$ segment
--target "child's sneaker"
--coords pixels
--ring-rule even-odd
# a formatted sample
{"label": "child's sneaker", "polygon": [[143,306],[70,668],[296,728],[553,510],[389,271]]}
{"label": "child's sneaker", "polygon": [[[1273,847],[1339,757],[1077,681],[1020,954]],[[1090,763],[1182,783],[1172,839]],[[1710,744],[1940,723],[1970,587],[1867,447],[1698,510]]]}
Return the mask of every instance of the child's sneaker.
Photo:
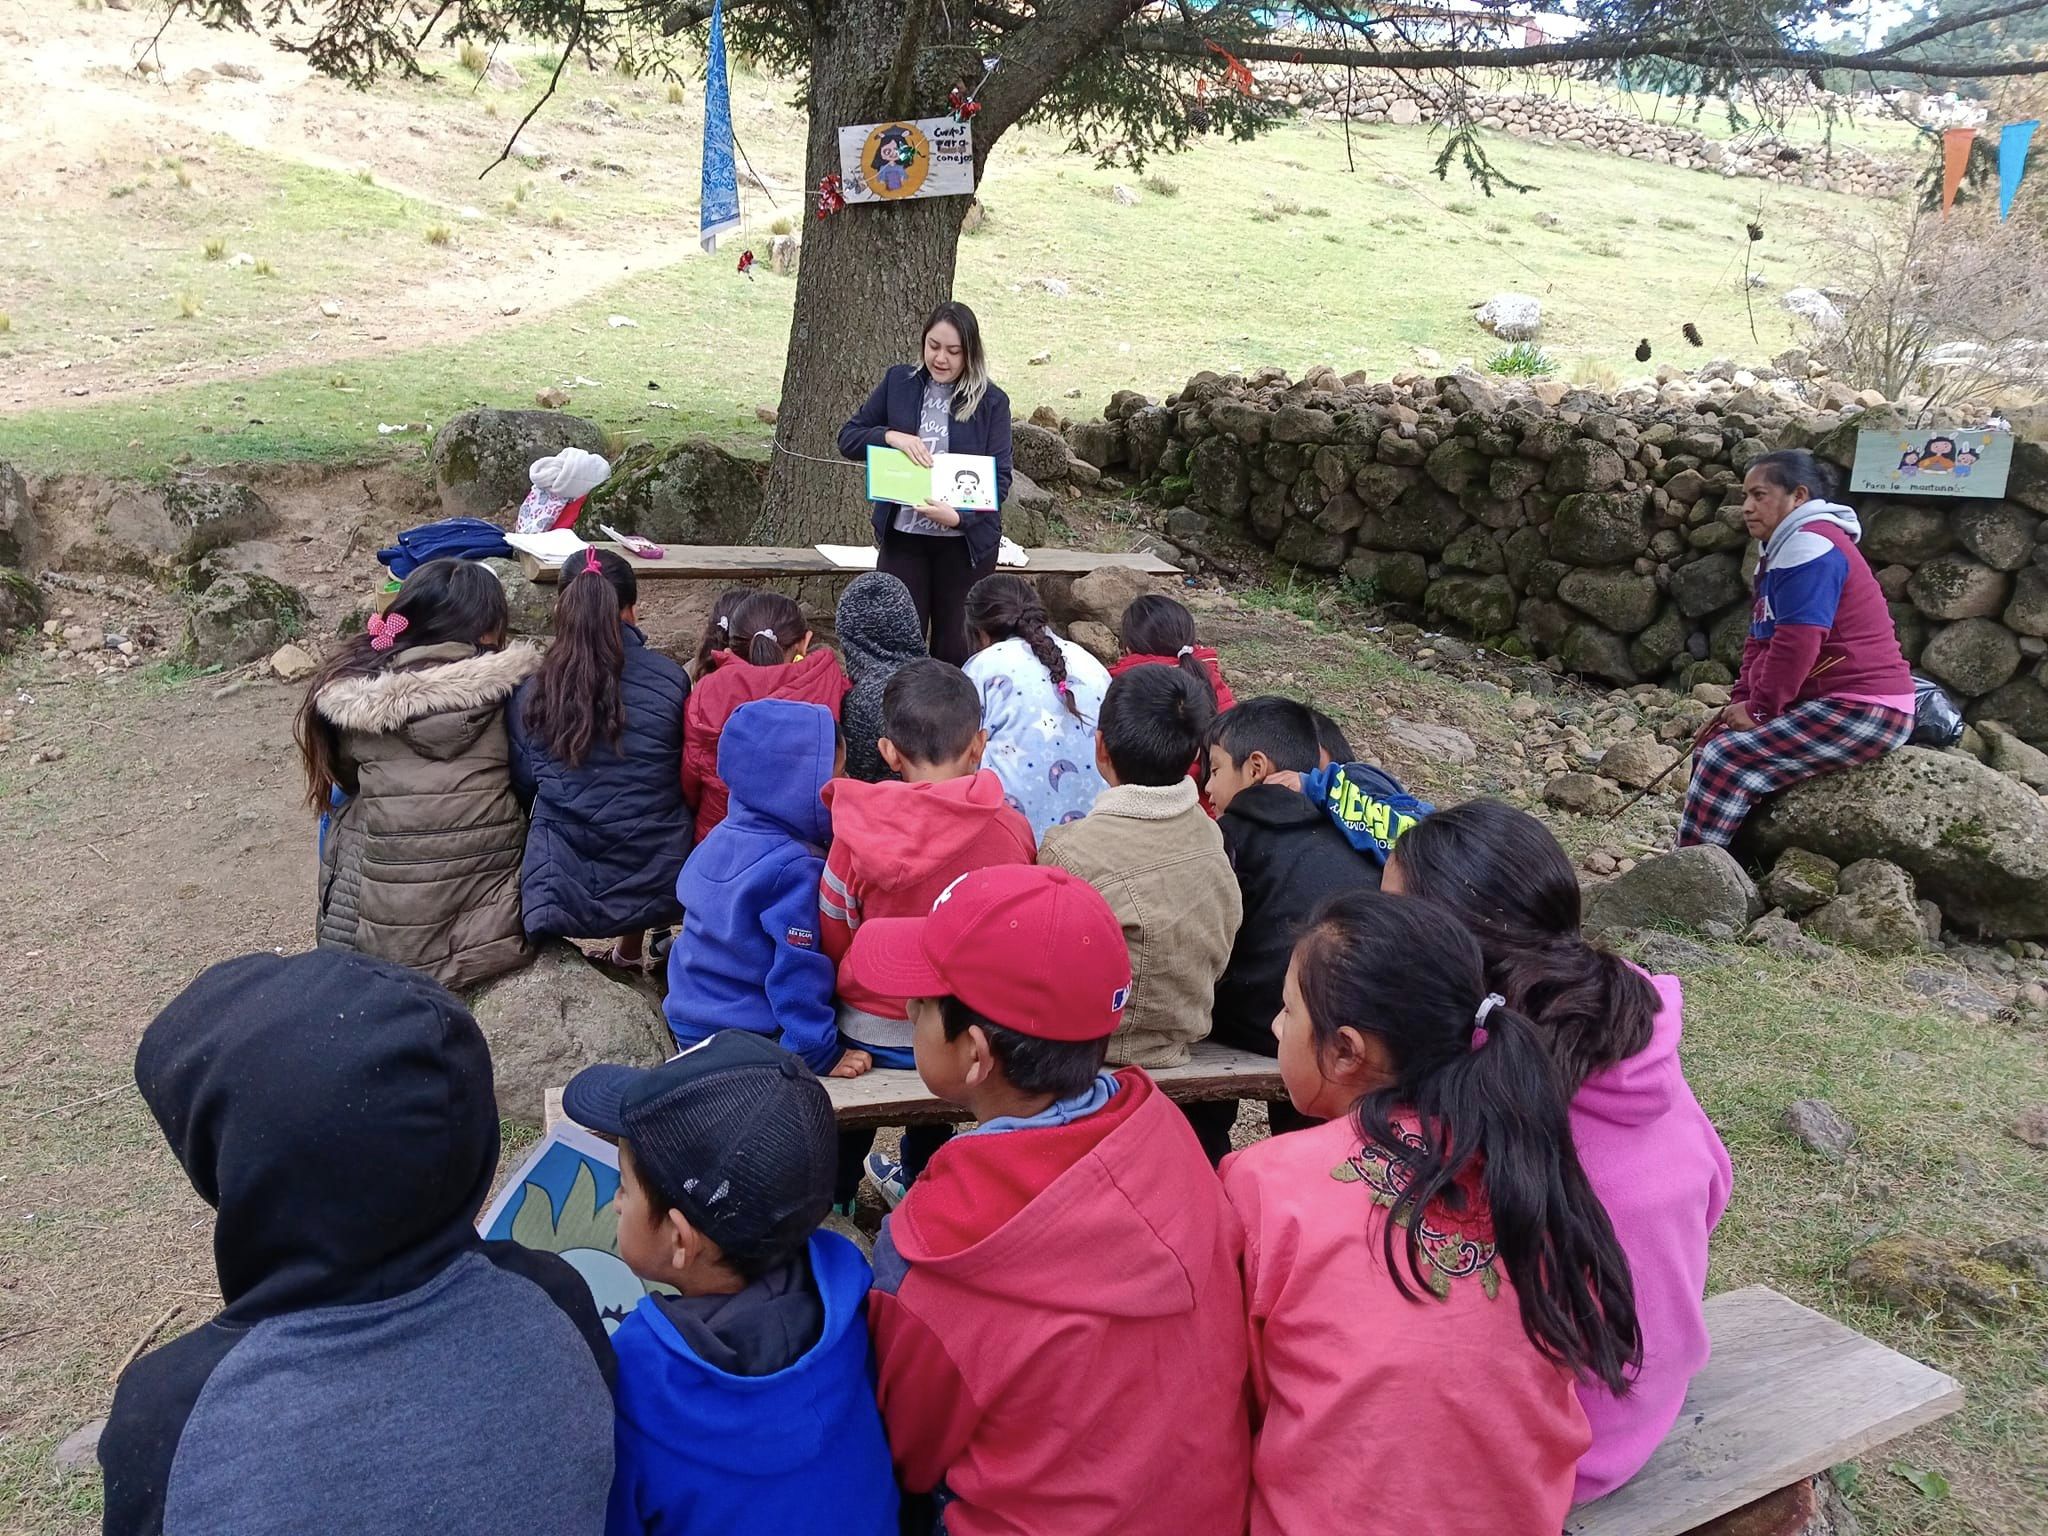
{"label": "child's sneaker", "polygon": [[867,1153],[864,1164],[868,1178],[874,1185],[886,1206],[893,1210],[905,1196],[907,1188],[901,1163],[889,1158],[877,1149]]}

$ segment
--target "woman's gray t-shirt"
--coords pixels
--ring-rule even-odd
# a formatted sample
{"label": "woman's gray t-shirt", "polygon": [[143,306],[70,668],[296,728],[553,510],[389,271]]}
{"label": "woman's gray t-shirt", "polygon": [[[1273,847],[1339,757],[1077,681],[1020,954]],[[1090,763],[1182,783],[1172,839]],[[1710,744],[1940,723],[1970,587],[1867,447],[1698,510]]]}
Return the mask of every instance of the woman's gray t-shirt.
{"label": "woman's gray t-shirt", "polygon": [[[950,414],[954,385],[928,379],[921,399],[918,435],[928,450],[935,455],[949,451],[950,435]],[[942,526],[910,507],[899,507],[892,525],[896,531],[943,537],[961,537],[960,528]]]}

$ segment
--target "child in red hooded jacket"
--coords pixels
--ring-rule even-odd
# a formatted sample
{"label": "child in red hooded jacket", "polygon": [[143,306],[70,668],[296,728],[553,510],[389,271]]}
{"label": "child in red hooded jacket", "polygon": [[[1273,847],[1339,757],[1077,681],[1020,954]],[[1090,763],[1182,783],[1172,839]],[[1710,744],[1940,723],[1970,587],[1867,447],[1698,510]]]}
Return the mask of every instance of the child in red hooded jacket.
{"label": "child in red hooded jacket", "polygon": [[945,1145],[881,1230],[869,1309],[878,1360],[877,1392],[902,1487],[933,1497],[952,1536],[1243,1536],[1250,1460],[1241,1232],[1184,1118],[1142,1069],[1101,1070],[1131,982],[1121,925],[1102,896],[1083,880],[1055,868],[1003,865],[967,874],[940,895],[929,916],[864,922],[847,958],[852,977],[874,993],[909,997],[918,1072],[932,1092],[967,1109],[980,1123]]}

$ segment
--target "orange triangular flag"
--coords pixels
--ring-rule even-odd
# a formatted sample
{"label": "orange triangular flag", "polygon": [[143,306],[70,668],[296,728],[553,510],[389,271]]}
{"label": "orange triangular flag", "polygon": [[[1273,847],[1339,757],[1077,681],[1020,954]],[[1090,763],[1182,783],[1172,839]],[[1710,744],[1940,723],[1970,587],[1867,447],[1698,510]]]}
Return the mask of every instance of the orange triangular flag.
{"label": "orange triangular flag", "polygon": [[1977,130],[1966,127],[1946,129],[1943,136],[1944,165],[1941,209],[1944,219],[1956,197],[1967,168],[1970,152]]}

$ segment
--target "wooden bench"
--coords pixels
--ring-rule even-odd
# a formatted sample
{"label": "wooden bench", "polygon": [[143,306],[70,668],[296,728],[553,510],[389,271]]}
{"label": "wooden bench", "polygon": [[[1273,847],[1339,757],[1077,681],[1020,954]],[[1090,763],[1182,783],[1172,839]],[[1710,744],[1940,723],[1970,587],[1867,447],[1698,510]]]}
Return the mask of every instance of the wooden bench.
{"label": "wooden bench", "polygon": [[[811,547],[664,545],[664,557],[659,560],[639,559],[615,544],[599,543],[595,547],[626,555],[640,581],[667,579],[720,579],[858,574],[860,567],[843,564]],[[1101,553],[1065,548],[1034,548],[1026,551],[1027,565],[1001,569],[1028,576],[1079,576],[1107,568],[1124,568],[1151,575],[1180,576],[1180,569],[1152,554],[1123,552]],[[561,567],[523,553],[518,558],[529,580],[551,584],[559,579]]]}
{"label": "wooden bench", "polygon": [[1677,1424],[1644,1468],[1625,1486],[1571,1512],[1564,1536],[1678,1536],[1956,1411],[1964,1398],[1958,1382],[1762,1285],[1710,1297],[1704,1309],[1713,1345],[1709,1365],[1693,1380]]}
{"label": "wooden bench", "polygon": [[[965,1110],[931,1096],[914,1070],[876,1068],[858,1078],[824,1080],[841,1127],[850,1128],[964,1121],[972,1118]],[[1149,1075],[1176,1102],[1192,1102],[1239,1098],[1268,1100],[1286,1097],[1275,1059],[1202,1041],[1192,1048],[1193,1059],[1184,1066],[1154,1070]]]}

